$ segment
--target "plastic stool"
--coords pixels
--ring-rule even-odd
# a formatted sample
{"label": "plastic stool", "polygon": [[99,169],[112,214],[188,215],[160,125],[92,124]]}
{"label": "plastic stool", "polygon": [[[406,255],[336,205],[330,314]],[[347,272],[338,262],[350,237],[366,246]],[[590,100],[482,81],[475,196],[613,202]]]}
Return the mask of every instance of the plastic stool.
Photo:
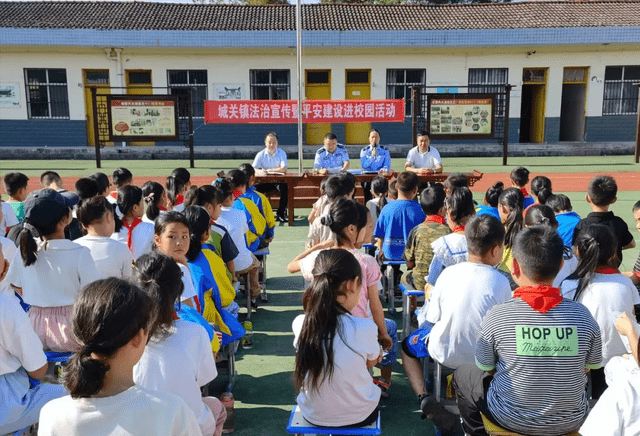
{"label": "plastic stool", "polygon": [[[395,301],[395,297],[394,293],[395,289],[395,281],[394,272],[393,268],[388,268],[384,273],[388,275],[387,284],[387,288],[385,291],[387,294],[388,303],[388,307],[391,313],[395,315],[396,314]],[[401,260],[384,260],[382,263],[383,266],[388,266],[390,267],[398,265],[405,265],[407,261]]]}
{"label": "plastic stool", "polygon": [[320,434],[343,435],[381,435],[380,415],[379,412],[376,422],[364,427],[336,428],[322,427],[316,426],[305,420],[298,406],[294,406],[290,416],[289,422],[287,426],[287,432],[291,434]]}
{"label": "plastic stool", "polygon": [[[522,434],[505,429],[495,424],[488,419],[485,415],[481,413],[483,424],[486,432],[491,436],[524,436]],[[579,431],[573,431],[562,436],[580,436]]]}
{"label": "plastic stool", "polygon": [[408,284],[400,284],[399,287],[403,294],[402,307],[403,309],[402,338],[408,337],[411,332],[411,314],[409,313],[410,297],[413,296],[420,297],[424,297],[424,291],[417,290]]}

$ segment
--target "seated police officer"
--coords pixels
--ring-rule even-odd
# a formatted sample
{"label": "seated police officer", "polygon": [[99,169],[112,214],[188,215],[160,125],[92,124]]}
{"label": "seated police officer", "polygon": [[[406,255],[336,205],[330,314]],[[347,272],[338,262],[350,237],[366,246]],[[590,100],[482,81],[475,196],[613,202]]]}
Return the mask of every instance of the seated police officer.
{"label": "seated police officer", "polygon": [[324,146],[317,151],[314,162],[314,169],[318,170],[318,173],[323,175],[335,173],[348,169],[350,164],[348,153],[345,146],[338,143],[336,134],[328,133],[324,138]]}
{"label": "seated police officer", "polygon": [[[362,149],[360,155],[361,164],[363,171],[370,172],[389,173],[391,170],[391,160],[389,151],[386,147],[379,145],[380,139],[380,134],[378,130],[372,129],[369,135],[369,145]],[[364,195],[365,203],[372,198],[370,181],[363,181],[362,184]]]}

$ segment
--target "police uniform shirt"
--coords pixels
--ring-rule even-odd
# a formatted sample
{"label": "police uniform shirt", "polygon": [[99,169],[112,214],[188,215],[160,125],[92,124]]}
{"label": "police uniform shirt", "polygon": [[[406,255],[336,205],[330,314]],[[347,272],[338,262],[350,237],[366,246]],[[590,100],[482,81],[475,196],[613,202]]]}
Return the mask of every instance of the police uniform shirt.
{"label": "police uniform shirt", "polygon": [[324,146],[317,151],[314,162],[314,168],[319,169],[327,169],[334,172],[338,172],[342,169],[344,162],[349,161],[349,156],[346,147],[341,144],[337,144],[336,150],[332,153],[329,153]]}
{"label": "police uniform shirt", "polygon": [[[379,145],[376,147],[369,145],[361,149],[360,157],[363,170],[368,171],[378,171],[382,169],[390,170],[391,166],[391,160],[389,151],[386,147]],[[373,154],[374,149],[377,149],[375,157]]]}

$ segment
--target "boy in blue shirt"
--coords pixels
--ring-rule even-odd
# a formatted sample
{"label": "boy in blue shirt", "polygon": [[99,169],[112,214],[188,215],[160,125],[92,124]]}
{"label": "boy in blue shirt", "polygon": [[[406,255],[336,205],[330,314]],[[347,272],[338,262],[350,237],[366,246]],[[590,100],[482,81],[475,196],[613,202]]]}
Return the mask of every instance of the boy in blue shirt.
{"label": "boy in blue shirt", "polygon": [[570,199],[566,196],[562,194],[552,195],[546,200],[545,204],[551,208],[555,214],[558,225],[558,232],[563,240],[564,245],[571,248],[572,244],[574,230],[577,224],[581,221],[581,217],[577,213],[572,210],[572,205]]}

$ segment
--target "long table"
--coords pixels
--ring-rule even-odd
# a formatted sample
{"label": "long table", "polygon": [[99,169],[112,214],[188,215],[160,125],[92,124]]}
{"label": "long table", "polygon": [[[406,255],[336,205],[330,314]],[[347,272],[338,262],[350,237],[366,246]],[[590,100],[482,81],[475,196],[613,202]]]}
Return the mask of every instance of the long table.
{"label": "long table", "polygon": [[[295,201],[294,190],[296,186],[299,186],[302,181],[308,181],[312,185],[319,188],[322,180],[328,175],[320,175],[306,171],[302,173],[288,172],[284,174],[276,174],[256,175],[256,184],[263,183],[286,183],[288,186],[288,222],[289,226],[293,226],[295,209]],[[436,174],[430,174],[418,175],[422,182],[444,182],[450,173],[440,173]],[[475,169],[472,173],[462,173],[467,176],[470,187],[482,178],[483,174]],[[356,182],[363,182],[370,181],[379,174],[355,174]],[[383,174],[389,180],[395,178],[400,173]]]}

